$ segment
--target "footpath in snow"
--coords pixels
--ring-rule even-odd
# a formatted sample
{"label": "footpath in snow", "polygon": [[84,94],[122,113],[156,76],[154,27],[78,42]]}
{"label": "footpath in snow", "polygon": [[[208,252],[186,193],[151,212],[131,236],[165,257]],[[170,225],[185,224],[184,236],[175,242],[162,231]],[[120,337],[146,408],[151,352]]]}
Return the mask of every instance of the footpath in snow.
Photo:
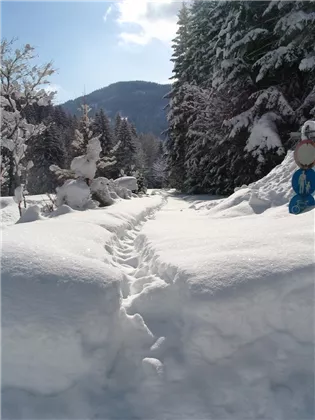
{"label": "footpath in snow", "polygon": [[239,190],[227,199],[177,196],[170,193],[120,202],[108,208],[64,214],[48,219],[5,227],[3,231],[2,296],[3,309],[2,332],[3,345],[2,404],[3,418],[96,419],[178,420],[241,419],[313,419],[314,412],[314,210],[295,217],[289,214],[287,204],[291,194],[290,179],[295,167],[291,153],[286,160],[261,181]]}

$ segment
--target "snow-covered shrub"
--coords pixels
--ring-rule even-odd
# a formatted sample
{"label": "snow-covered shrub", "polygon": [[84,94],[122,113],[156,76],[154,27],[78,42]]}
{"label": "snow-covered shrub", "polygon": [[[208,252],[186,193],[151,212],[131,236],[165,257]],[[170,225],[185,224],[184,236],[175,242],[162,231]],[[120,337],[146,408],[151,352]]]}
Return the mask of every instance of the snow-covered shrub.
{"label": "snow-covered shrub", "polygon": [[82,177],[86,179],[92,180],[95,175],[97,167],[97,161],[99,160],[99,156],[101,151],[101,146],[98,137],[95,137],[90,140],[87,145],[85,154],[74,158],[71,163],[71,168],[75,173],[76,177]]}
{"label": "snow-covered shrub", "polygon": [[65,182],[63,186],[57,189],[56,206],[59,207],[65,204],[69,206],[74,209],[81,210],[85,209],[90,208],[91,202],[92,201],[90,188],[83,179],[78,179],[76,180],[69,180]]}
{"label": "snow-covered shrub", "polygon": [[114,203],[114,199],[112,197],[108,188],[109,184],[109,180],[104,177],[94,178],[90,185],[90,189],[92,194],[93,199],[94,199],[99,202],[101,207],[106,206],[108,206]]}

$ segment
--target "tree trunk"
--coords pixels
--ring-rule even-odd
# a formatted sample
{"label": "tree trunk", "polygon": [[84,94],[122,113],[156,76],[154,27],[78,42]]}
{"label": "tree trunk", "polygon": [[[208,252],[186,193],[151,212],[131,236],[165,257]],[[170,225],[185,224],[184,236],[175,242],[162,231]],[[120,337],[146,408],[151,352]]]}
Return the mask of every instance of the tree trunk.
{"label": "tree trunk", "polygon": [[8,175],[9,179],[8,186],[8,192],[9,196],[14,196],[15,185],[14,168],[14,163],[13,156],[11,153],[10,157]]}

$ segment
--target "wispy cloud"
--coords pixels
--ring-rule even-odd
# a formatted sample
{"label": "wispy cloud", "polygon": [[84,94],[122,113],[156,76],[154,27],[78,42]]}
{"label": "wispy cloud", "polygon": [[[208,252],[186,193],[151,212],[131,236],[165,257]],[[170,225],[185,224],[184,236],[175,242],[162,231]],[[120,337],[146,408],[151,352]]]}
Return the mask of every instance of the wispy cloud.
{"label": "wispy cloud", "polygon": [[104,21],[106,22],[110,14],[112,13],[113,9],[112,5],[110,5],[106,11],[103,17]]}
{"label": "wispy cloud", "polygon": [[143,0],[120,0],[116,6],[118,10],[118,16],[117,21],[121,27],[120,40],[122,44],[132,44],[145,45],[149,43],[154,39],[160,40],[162,42],[169,44],[176,34],[177,26],[177,15],[178,11],[181,6],[181,2],[170,0],[157,0],[153,1]]}

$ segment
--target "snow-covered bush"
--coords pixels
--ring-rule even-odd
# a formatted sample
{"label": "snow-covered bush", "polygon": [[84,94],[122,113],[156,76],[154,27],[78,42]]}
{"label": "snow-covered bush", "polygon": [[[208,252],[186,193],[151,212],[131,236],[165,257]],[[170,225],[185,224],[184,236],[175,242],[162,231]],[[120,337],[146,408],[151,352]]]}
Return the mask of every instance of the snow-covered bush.
{"label": "snow-covered bush", "polygon": [[76,177],[81,177],[85,179],[92,180],[95,175],[97,167],[97,161],[99,160],[99,156],[101,151],[100,143],[97,137],[90,139],[87,145],[85,154],[74,158],[71,163],[71,168],[74,172]]}
{"label": "snow-covered bush", "polygon": [[83,179],[78,179],[74,180],[67,180],[62,187],[57,188],[56,206],[59,207],[65,204],[69,206],[74,209],[81,210],[97,206],[93,201],[91,197],[91,192],[90,188]]}
{"label": "snow-covered bush", "polygon": [[90,187],[90,188],[92,195],[92,197],[98,202],[99,202],[101,207],[106,206],[108,206],[114,203],[114,199],[111,195],[108,186],[109,188],[109,181],[107,178],[103,177],[98,177],[100,178],[96,178],[91,182]]}

